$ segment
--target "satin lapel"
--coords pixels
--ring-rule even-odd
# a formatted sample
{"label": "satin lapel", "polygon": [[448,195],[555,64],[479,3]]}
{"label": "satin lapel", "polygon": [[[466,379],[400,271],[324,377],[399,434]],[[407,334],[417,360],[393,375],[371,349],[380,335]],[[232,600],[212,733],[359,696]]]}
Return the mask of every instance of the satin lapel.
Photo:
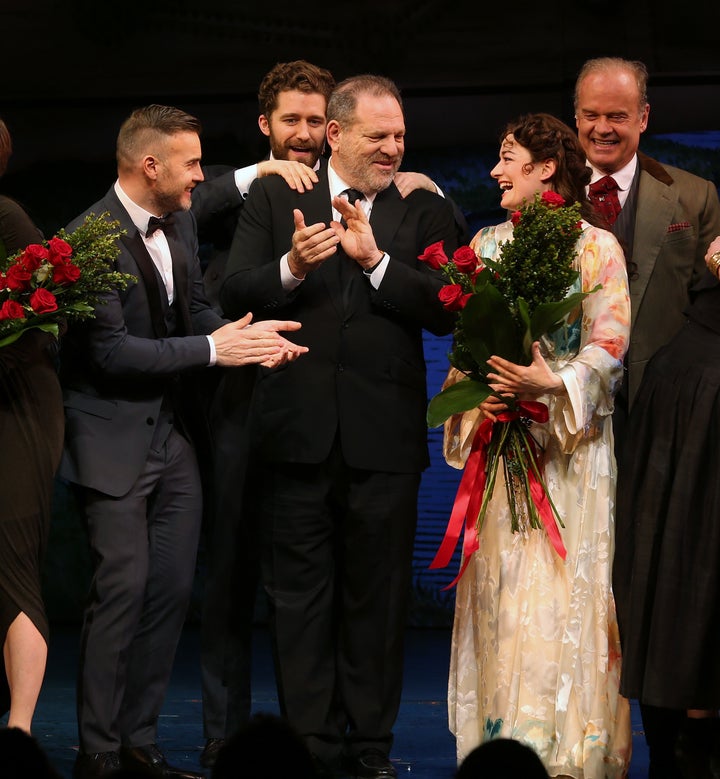
{"label": "satin lapel", "polygon": [[646,172],[642,170],[638,195],[638,204],[635,220],[635,230],[633,252],[633,261],[637,267],[638,278],[632,280],[630,286],[632,319],[634,323],[641,302],[654,269],[657,258],[667,233],[667,227],[671,222],[678,198],[677,190],[661,182]]}
{"label": "satin lapel", "polygon": [[175,235],[176,226],[172,229],[166,231],[166,236],[171,253],[173,269],[173,273],[176,307],[183,325],[185,335],[193,335],[193,328],[188,299],[188,273],[187,264],[184,259],[185,250],[182,244]]}
{"label": "satin lapel", "polygon": [[154,264],[139,233],[136,229],[133,234],[121,236],[121,242],[127,247],[136,263],[145,286],[150,310],[150,314],[154,332],[159,339],[167,336],[167,328],[164,315],[168,305],[167,296],[165,290],[161,290],[160,280]]}

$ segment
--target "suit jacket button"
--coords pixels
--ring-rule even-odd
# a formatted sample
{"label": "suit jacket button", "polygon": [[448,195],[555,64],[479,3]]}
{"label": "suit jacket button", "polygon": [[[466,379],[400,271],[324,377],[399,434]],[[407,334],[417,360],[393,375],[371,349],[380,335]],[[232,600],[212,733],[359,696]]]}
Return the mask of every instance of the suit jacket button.
{"label": "suit jacket button", "polygon": [[342,372],[344,371],[344,367],[343,364],[338,364],[337,366],[337,370],[338,372]]}
{"label": "suit jacket button", "polygon": [[146,420],[146,424],[150,426],[154,425],[155,421],[152,417],[148,417]]}

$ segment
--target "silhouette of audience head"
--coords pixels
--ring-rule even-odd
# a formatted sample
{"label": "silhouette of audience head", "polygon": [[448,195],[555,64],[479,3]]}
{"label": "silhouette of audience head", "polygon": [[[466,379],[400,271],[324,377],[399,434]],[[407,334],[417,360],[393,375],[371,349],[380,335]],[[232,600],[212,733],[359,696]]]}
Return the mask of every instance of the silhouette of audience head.
{"label": "silhouette of audience head", "polygon": [[536,752],[528,746],[516,740],[504,738],[498,738],[483,743],[468,754],[456,772],[456,779],[548,779],[548,773]]}
{"label": "silhouette of audience head", "polygon": [[235,779],[240,775],[261,779],[316,779],[316,771],[313,759],[303,740],[286,720],[273,714],[260,713],[253,716],[249,722],[230,738],[226,742],[220,750],[212,774],[212,779]]}
{"label": "silhouette of audience head", "polygon": [[0,773],[3,779],[26,779],[30,776],[34,779],[61,779],[61,775],[52,767],[43,749],[33,737],[19,728],[9,727],[11,728],[0,728],[0,754],[2,758],[2,766]]}

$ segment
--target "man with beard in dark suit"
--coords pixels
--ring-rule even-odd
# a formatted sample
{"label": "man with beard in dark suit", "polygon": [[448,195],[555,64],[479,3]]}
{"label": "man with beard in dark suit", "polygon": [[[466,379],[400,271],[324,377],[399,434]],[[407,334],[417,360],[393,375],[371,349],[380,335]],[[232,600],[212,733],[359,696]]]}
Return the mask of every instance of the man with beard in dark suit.
{"label": "man with beard in dark suit", "polygon": [[429,244],[442,240],[451,254],[458,242],[452,207],[436,194],[420,188],[403,198],[393,181],[403,159],[405,127],[401,96],[391,80],[365,75],[339,83],[328,104],[327,138],[333,154],[320,165],[317,185],[302,195],[269,178],[254,182],[239,221],[219,299],[230,315],[253,303],[262,316],[293,313],[304,325],[298,342],[309,347],[307,370],[296,371],[300,361],[275,375],[259,372],[251,414],[252,450],[260,465],[259,510],[268,544],[263,557],[263,580],[269,596],[281,711],[304,738],[324,775],[330,775],[341,765],[353,776],[385,778],[397,776],[389,757],[402,686],[403,645],[421,472],[428,464],[423,328],[440,335],[451,332],[453,319],[437,299],[444,278],[416,259]]}
{"label": "man with beard in dark suit", "polygon": [[[204,539],[207,554],[203,590],[201,625],[201,670],[205,745],[199,762],[211,769],[224,742],[248,722],[251,712],[251,676],[252,630],[259,576],[259,547],[256,527],[246,506],[245,488],[249,469],[247,437],[248,412],[255,376],[255,366],[243,366],[209,377],[209,414],[212,444],[208,459]],[[317,183],[316,169],[325,144],[326,106],[335,82],[330,71],[303,60],[278,63],[265,75],[258,92],[260,132],[268,138],[270,148],[268,158],[243,168],[229,169],[225,166],[203,167],[206,179],[193,193],[192,211],[197,216],[199,241],[209,257],[203,276],[205,291],[212,305],[220,312],[218,293],[239,216],[252,181],[269,176],[300,193]]]}

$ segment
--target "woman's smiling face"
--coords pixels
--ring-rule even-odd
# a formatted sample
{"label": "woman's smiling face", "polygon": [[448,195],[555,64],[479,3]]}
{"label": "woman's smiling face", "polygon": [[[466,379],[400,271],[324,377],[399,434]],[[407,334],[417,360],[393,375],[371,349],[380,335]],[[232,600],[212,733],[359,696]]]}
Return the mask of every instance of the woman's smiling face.
{"label": "woman's smiling face", "polygon": [[502,191],[501,206],[508,210],[517,210],[526,202],[531,202],[536,192],[541,192],[550,189],[549,181],[545,164],[533,162],[529,151],[515,140],[513,135],[509,134],[502,141],[499,154],[499,163],[491,170],[491,176],[496,179]]}

